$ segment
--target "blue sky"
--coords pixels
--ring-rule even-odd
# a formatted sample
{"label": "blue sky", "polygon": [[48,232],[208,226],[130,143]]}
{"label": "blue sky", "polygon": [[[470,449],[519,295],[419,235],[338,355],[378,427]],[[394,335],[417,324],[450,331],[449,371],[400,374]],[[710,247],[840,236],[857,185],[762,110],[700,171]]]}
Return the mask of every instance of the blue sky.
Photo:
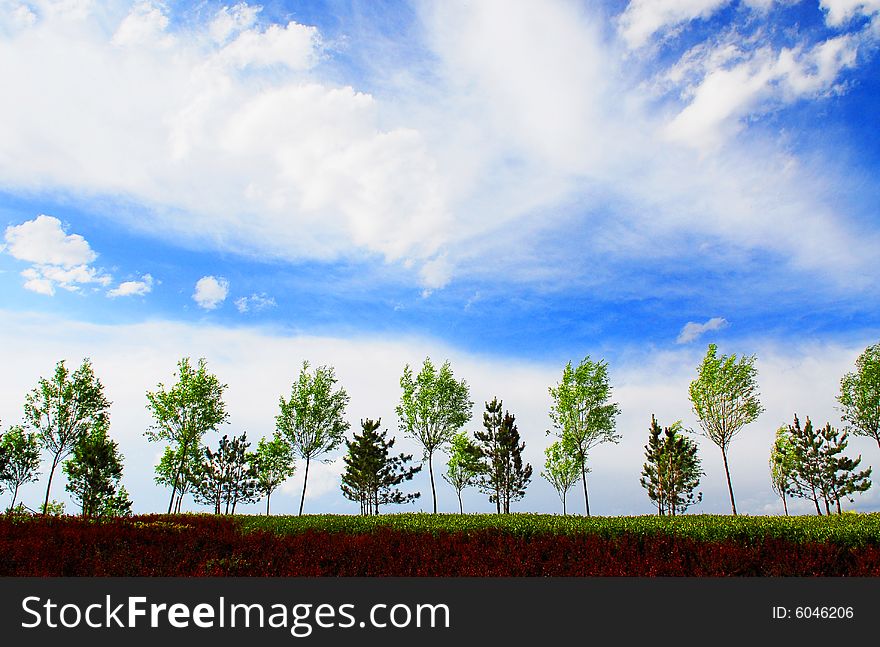
{"label": "blue sky", "polygon": [[[126,473],[141,509],[159,509],[162,492],[149,482],[153,448],[145,446],[142,392],[169,378],[179,354],[203,355],[219,368],[240,375],[260,348],[288,348],[300,358],[264,353],[270,403],[287,390],[302,359],[330,364],[317,348],[351,347],[343,362],[351,393],[379,380],[374,406],[350,418],[382,416],[391,429],[401,365],[444,355],[472,368],[476,425],[482,402],[499,394],[519,416],[537,468],[547,441],[546,389],[568,359],[607,358],[622,401],[621,446],[600,449],[592,478],[623,494],[594,508],[609,514],[650,512],[637,482],[645,433],[653,411],[693,426],[685,388],[709,341],[727,353],[758,354],[767,413],[742,435],[740,486],[753,514],[776,509],[765,475],[768,438],[795,413],[840,423],[833,399],[839,378],[880,331],[877,262],[880,147],[877,125],[880,4],[877,0],[661,0],[621,2],[267,2],[256,4],[2,0],[0,4],[0,79],[9,98],[0,107],[0,281],[6,358],[29,368],[5,378],[0,416],[5,425],[18,420],[25,391],[60,358],[91,357],[132,395],[114,400],[114,432],[133,457]],[[232,420],[256,436],[271,432],[272,412],[247,409],[258,398],[244,379]],[[714,447],[703,443],[707,511],[723,511],[725,503]],[[328,465],[325,492],[316,487],[315,507],[347,511],[333,483],[339,462]],[[523,509],[555,510],[552,491],[536,477]],[[131,346],[132,331],[157,330],[153,348]],[[364,359],[389,343],[394,347],[380,368]],[[150,370],[125,365],[126,353],[151,357]],[[880,466],[876,448],[857,439],[853,447]],[[869,492],[857,505],[874,510],[880,501]],[[473,508],[489,505],[473,493]]]}

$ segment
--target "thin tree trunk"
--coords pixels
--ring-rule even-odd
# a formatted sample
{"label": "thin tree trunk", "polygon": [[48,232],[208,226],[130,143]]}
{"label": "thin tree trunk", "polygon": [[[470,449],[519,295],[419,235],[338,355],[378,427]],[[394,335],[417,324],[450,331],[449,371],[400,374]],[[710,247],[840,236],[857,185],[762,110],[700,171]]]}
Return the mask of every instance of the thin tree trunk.
{"label": "thin tree trunk", "polygon": [[732,513],[735,517],[737,515],[734,497],[727,458],[726,451],[722,448],[722,454],[723,460],[727,481],[728,488],[732,509]]}
{"label": "thin tree trunk", "polygon": [[306,489],[309,468],[310,460],[310,456],[306,456],[306,465],[304,477],[304,481],[301,499],[299,510],[299,516],[301,516],[303,511],[304,501]]}
{"label": "thin tree trunk", "polygon": [[585,466],[582,466],[582,480],[584,493],[585,505],[585,516],[590,517],[590,512],[588,496],[586,477],[586,473]]}
{"label": "thin tree trunk", "polygon": [[48,504],[49,500],[50,490],[54,473],[58,463],[58,456],[57,453],[53,459],[52,467],[50,471],[49,476],[46,492],[43,509],[43,516],[47,515]]}
{"label": "thin tree trunk", "polygon": [[428,456],[429,470],[432,492],[433,507],[433,511],[436,515],[437,511],[437,502],[433,471],[432,460],[432,451]]}
{"label": "thin tree trunk", "polygon": [[463,514],[463,506],[461,494],[461,490],[458,490],[458,499],[460,507],[460,514]]}
{"label": "thin tree trunk", "polygon": [[789,516],[785,494],[783,493],[782,497],[785,515],[785,516]]}
{"label": "thin tree trunk", "polygon": [[267,500],[266,515],[268,516],[270,515],[269,508],[270,503],[271,491],[267,491]]}
{"label": "thin tree trunk", "polygon": [[566,502],[566,496],[567,492],[563,494],[562,498],[563,508],[563,515],[567,517]]}
{"label": "thin tree trunk", "polygon": [[13,492],[13,496],[12,501],[10,506],[10,510],[14,509],[18,491],[19,489],[19,485],[16,485]]}

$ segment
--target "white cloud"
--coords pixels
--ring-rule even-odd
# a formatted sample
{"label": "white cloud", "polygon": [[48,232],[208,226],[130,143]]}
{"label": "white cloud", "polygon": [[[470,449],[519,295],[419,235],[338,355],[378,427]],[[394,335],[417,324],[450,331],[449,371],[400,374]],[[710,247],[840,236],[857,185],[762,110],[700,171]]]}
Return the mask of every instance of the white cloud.
{"label": "white cloud", "polygon": [[135,4],[130,12],[120,24],[111,40],[112,44],[124,47],[137,46],[152,47],[150,46],[168,47],[173,44],[173,39],[166,32],[169,21],[162,5],[151,0],[145,0]]}
{"label": "white cloud", "polygon": [[250,6],[242,2],[232,7],[222,7],[215,15],[208,28],[211,36],[217,43],[223,43],[236,34],[253,26],[262,7],[256,6]]}
{"label": "white cloud", "polygon": [[880,0],[820,0],[820,5],[826,13],[826,21],[829,26],[838,26],[842,25],[854,17],[860,15],[869,15],[880,13]]}
{"label": "white cloud", "polygon": [[[355,430],[360,418],[382,418],[383,428],[398,439],[394,450],[422,456],[419,447],[399,433],[393,408],[400,397],[399,379],[404,364],[418,366],[427,354],[438,362],[449,359],[456,377],[467,380],[475,406],[468,431],[479,429],[484,402],[497,396],[515,416],[526,447],[525,458],[538,473],[549,438],[543,432],[550,427],[548,386],[559,381],[566,358],[540,363],[474,355],[426,338],[371,338],[291,337],[255,328],[229,329],[158,321],[133,325],[103,326],[52,317],[0,312],[0,347],[6,349],[5,361],[18,370],[0,372],[0,418],[11,422],[19,417],[24,396],[63,357],[72,366],[88,355],[111,400],[111,434],[119,443],[126,462],[124,480],[139,513],[166,509],[168,492],[153,483],[153,469],[162,449],[147,442],[142,433],[151,422],[144,405],[144,392],[170,380],[180,357],[206,357],[209,369],[228,387],[225,396],[231,422],[220,433],[246,433],[252,442],[273,432],[279,396],[288,394],[302,360],[334,366],[340,383],[352,397],[345,415]],[[797,415],[840,425],[834,405],[841,375],[853,369],[855,358],[872,339],[850,345],[750,342],[718,349],[725,354],[756,353],[761,400],[767,411],[736,438],[730,448],[731,471],[739,510],[746,514],[781,513],[781,504],[770,489],[767,463],[775,429]],[[594,450],[589,483],[592,511],[596,514],[650,514],[653,508],[638,481],[651,413],[664,425],[681,418],[685,427],[697,429],[686,394],[689,382],[695,378],[702,352],[685,347],[672,352],[657,352],[638,347],[611,361],[610,372],[614,400],[622,406],[616,429],[623,435],[620,445],[605,445]],[[341,449],[327,456],[333,463],[312,465],[305,508],[310,512],[357,513],[357,506],[343,498],[338,488]],[[723,513],[730,510],[719,449],[703,438],[697,438],[705,474],[700,485],[705,499],[694,512]],[[555,492],[536,474],[517,510],[551,512],[559,510]],[[276,513],[294,513],[298,507],[303,464],[295,477],[272,501]],[[876,445],[863,438],[853,438],[848,451],[862,454],[864,465],[880,465]],[[430,509],[430,490],[426,468],[408,486],[423,493],[415,508]],[[439,477],[437,481],[440,510],[458,509],[454,493]],[[467,492],[465,510],[488,512],[494,509],[482,494]],[[880,499],[865,496],[857,498],[860,510],[878,510]],[[43,481],[24,491],[25,503],[39,500]],[[570,510],[583,511],[581,494],[570,493]],[[59,479],[52,496],[64,500],[63,476]],[[442,472],[445,455],[435,456],[435,472]],[[205,441],[215,444],[219,435],[210,435]],[[188,509],[202,510],[188,499]]]}
{"label": "white cloud", "polygon": [[93,284],[107,286],[113,277],[90,265],[98,256],[80,234],[66,234],[59,219],[46,215],[40,215],[30,221],[7,227],[5,234],[5,251],[16,259],[32,263],[31,267],[20,273],[25,279],[24,288],[48,296],[54,295],[56,287],[75,292],[84,285]]}
{"label": "white cloud", "polygon": [[222,277],[204,276],[197,281],[195,285],[195,290],[192,296],[193,300],[202,308],[208,310],[216,309],[227,297],[229,289],[229,284],[227,280]]}
{"label": "white cloud", "polygon": [[705,333],[710,331],[722,329],[728,326],[727,320],[720,317],[714,317],[703,323],[687,322],[676,339],[676,343],[683,344],[693,341]]}
{"label": "white cloud", "polygon": [[730,3],[730,0],[631,0],[619,20],[619,27],[622,37],[630,48],[637,48],[645,45],[655,33],[698,18],[707,18],[720,8]]}
{"label": "white cloud", "polygon": [[248,296],[244,296],[235,300],[234,303],[239,312],[243,314],[252,311],[260,311],[277,306],[275,299],[263,293],[255,293]]}
{"label": "white cloud", "polygon": [[140,280],[127,281],[120,283],[120,285],[108,291],[107,296],[113,298],[124,296],[142,296],[151,292],[154,281],[153,277],[149,274],[144,274]]}

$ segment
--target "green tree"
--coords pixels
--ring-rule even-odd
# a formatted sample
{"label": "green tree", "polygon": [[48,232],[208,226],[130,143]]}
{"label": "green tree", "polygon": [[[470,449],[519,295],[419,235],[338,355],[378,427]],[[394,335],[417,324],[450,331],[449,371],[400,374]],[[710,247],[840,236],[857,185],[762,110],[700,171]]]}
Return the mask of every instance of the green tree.
{"label": "green tree", "polygon": [[309,471],[310,460],[334,449],[342,443],[345,433],[349,428],[349,423],[344,420],[344,412],[350,398],[343,387],[334,388],[337,381],[333,367],[322,366],[310,373],[307,360],[303,365],[297,381],[293,383],[289,400],[280,397],[280,412],[276,419],[276,431],[284,437],[295,453],[305,460],[304,480],[299,512],[302,516]]}
{"label": "green tree", "polygon": [[1,479],[13,493],[10,509],[14,508],[20,486],[37,480],[40,460],[40,451],[38,435],[34,433],[28,433],[19,425],[13,425],[0,439],[0,454],[5,455],[5,467],[0,473]]}
{"label": "green tree", "polygon": [[791,495],[812,500],[818,516],[822,514],[820,502],[824,504],[826,514],[831,514],[831,504],[835,505],[839,514],[841,511],[840,499],[845,497],[852,501],[851,495],[869,489],[871,469],[856,471],[862,458],[851,459],[843,453],[848,445],[848,433],[841,434],[828,423],[821,429],[815,429],[808,417],[802,428],[796,414],[793,425],[789,426],[788,433],[791,443],[791,453],[793,465]]}
{"label": "green tree", "polygon": [[721,449],[733,515],[737,515],[728,462],[728,452],[731,441],[746,425],[754,421],[763,410],[760,404],[756,379],[755,356],[745,356],[737,360],[736,355],[718,357],[716,344],[710,344],[704,360],[697,369],[698,378],[690,383],[689,397],[703,434]]}
{"label": "green tree", "polygon": [[496,503],[496,513],[510,513],[510,501],[521,499],[531,478],[532,470],[530,464],[523,464],[522,455],[525,445],[521,443],[514,416],[506,411],[502,417],[502,402],[495,397],[492,402],[486,402],[483,422],[485,431],[478,431],[474,433],[481,458],[482,468],[478,476],[478,483],[482,491],[489,494],[490,502]]}
{"label": "green tree", "polygon": [[469,388],[464,380],[456,381],[448,360],[437,371],[430,359],[426,358],[418,375],[414,377],[410,366],[406,365],[400,381],[402,392],[400,403],[396,408],[400,430],[421,444],[423,451],[423,460],[428,462],[432,494],[433,512],[437,513],[437,501],[432,460],[434,452],[450,443],[453,437],[471,418],[473,403],[469,398]]}
{"label": "green tree", "polygon": [[179,462],[174,468],[171,482],[172,490],[167,513],[171,512],[193,448],[200,447],[203,436],[209,431],[216,431],[219,425],[227,421],[228,416],[222,394],[228,386],[220,383],[216,376],[208,372],[205,358],[200,358],[195,369],[188,358],[182,358],[177,365],[177,382],[169,390],[160,382],[155,392],[147,392],[147,408],[155,421],[145,433],[149,441],[164,441],[170,443],[175,456]]}
{"label": "green tree", "polygon": [[466,432],[458,432],[451,439],[449,453],[449,459],[447,463],[447,470],[443,477],[455,490],[458,498],[461,514],[463,514],[463,504],[461,494],[464,488],[476,485],[480,473],[482,469],[480,450],[469,438]]}
{"label": "green tree", "polygon": [[545,459],[544,469],[541,474],[554,488],[559,496],[563,506],[563,514],[567,515],[566,501],[567,493],[573,486],[581,475],[580,464],[573,457],[574,452],[563,449],[563,440],[557,440],[545,449]]}
{"label": "green tree", "polygon": [[181,513],[182,502],[185,496],[194,490],[197,485],[198,472],[200,467],[203,454],[203,449],[200,444],[190,443],[186,449],[187,454],[182,456],[183,448],[179,446],[166,446],[163,454],[155,468],[156,475],[154,479],[158,485],[175,488],[176,494],[172,507],[172,511],[177,514]]}
{"label": "green tree", "polygon": [[658,514],[674,516],[678,513],[683,513],[692,505],[702,500],[702,493],[693,494],[699,483],[702,472],[696,444],[681,432],[681,422],[677,421],[670,426],[662,429],[652,414],[648,443],[645,447],[646,453],[646,462],[643,467],[640,483],[647,491],[649,497],[658,507]]}
{"label": "green tree", "polygon": [[791,495],[793,484],[793,476],[796,468],[794,452],[788,426],[784,425],[777,429],[774,442],[770,456],[770,464],[771,486],[774,492],[781,497],[785,515],[788,516],[787,497]]}
{"label": "green tree", "polygon": [[258,443],[256,451],[252,456],[251,463],[257,482],[257,492],[266,497],[266,514],[269,515],[271,494],[284,482],[295,473],[295,458],[290,446],[277,432],[271,440],[262,437]]}
{"label": "green tree", "polygon": [[120,484],[123,470],[122,458],[119,453],[117,443],[109,438],[107,431],[109,424],[105,417],[100,423],[95,425],[86,433],[80,436],[73,450],[72,455],[62,466],[67,478],[66,488],[80,504],[83,517],[117,516],[131,514],[131,502],[126,491]]}
{"label": "green tree", "polygon": [[386,432],[380,432],[381,420],[361,420],[362,432],[354,435],[352,441],[346,440],[347,453],[343,458],[345,465],[341,487],[344,495],[351,500],[360,502],[362,515],[379,515],[379,505],[392,504],[404,504],[419,498],[420,492],[404,493],[398,487],[402,482],[411,480],[421,469],[421,465],[409,466],[412,456],[402,453],[396,456],[390,455],[396,439],[386,440]]}
{"label": "green tree", "polygon": [[59,463],[70,455],[80,438],[88,433],[96,426],[106,423],[110,402],[105,398],[101,382],[95,375],[89,359],[85,358],[78,369],[71,374],[62,360],[58,362],[51,379],[40,378],[36,387],[27,395],[24,410],[26,424],[38,434],[42,448],[48,451],[51,457],[51,463],[42,514],[47,514],[51,487],[54,474]]}
{"label": "green tree", "polygon": [[838,401],[841,405],[842,419],[848,423],[847,431],[851,431],[855,435],[873,438],[880,448],[880,343],[867,347],[856,361],[856,371],[845,375],[841,381]]}
{"label": "green tree", "polygon": [[196,500],[203,504],[213,506],[215,514],[235,514],[235,509],[238,503],[251,503],[257,500],[258,483],[251,466],[251,457],[247,451],[250,444],[244,434],[230,438],[226,434],[220,439],[217,450],[213,451],[208,447],[204,448],[203,459],[198,474],[197,486],[194,493]]}
{"label": "green tree", "polygon": [[608,403],[611,395],[607,363],[603,361],[593,362],[587,355],[575,369],[570,361],[565,367],[561,381],[555,386],[548,387],[552,402],[549,414],[557,431],[557,436],[563,441],[562,448],[572,452],[571,456],[579,466],[583,486],[586,516],[590,516],[590,511],[586,477],[589,451],[600,444],[607,442],[617,443],[621,437],[614,432],[616,416],[620,413],[617,403]]}

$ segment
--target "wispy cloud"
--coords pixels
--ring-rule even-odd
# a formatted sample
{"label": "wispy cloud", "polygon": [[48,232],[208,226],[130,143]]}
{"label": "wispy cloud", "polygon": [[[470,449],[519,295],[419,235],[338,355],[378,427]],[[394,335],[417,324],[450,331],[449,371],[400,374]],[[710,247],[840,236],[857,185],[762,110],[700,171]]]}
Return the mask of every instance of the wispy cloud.
{"label": "wispy cloud", "polygon": [[113,298],[127,296],[142,296],[151,292],[154,281],[153,277],[149,274],[144,274],[140,280],[135,280],[122,282],[119,286],[108,291],[107,296]]}
{"label": "wispy cloud", "polygon": [[274,298],[262,293],[259,294],[255,293],[248,296],[244,296],[239,298],[234,301],[235,306],[240,313],[257,312],[270,308],[276,307],[276,302]]}
{"label": "wispy cloud", "polygon": [[192,297],[199,307],[207,310],[211,310],[215,309],[224,302],[228,295],[229,289],[229,282],[224,278],[210,275],[200,278],[195,285],[195,290]]}
{"label": "wispy cloud", "polygon": [[686,323],[677,338],[675,343],[684,344],[694,341],[705,333],[710,331],[723,329],[729,325],[726,319],[719,317],[714,317],[703,323],[691,322]]}

